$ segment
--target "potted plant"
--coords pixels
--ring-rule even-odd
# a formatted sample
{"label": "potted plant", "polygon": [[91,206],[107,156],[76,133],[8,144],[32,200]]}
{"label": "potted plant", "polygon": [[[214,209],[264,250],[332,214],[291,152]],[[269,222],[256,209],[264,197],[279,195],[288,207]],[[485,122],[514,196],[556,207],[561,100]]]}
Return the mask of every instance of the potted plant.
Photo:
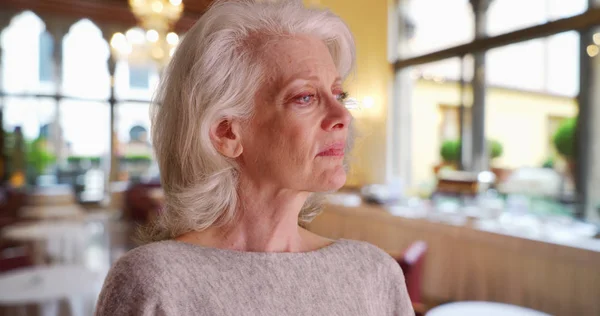
{"label": "potted plant", "polygon": [[503,145],[499,141],[495,140],[488,140],[488,145],[489,157],[490,161],[489,166],[491,170],[496,176],[497,181],[500,182],[507,178],[511,171],[510,169],[495,167],[493,165],[493,160],[498,158],[502,156],[503,152]]}
{"label": "potted plant", "polygon": [[30,183],[35,183],[35,179],[40,176],[48,172],[48,167],[52,165],[57,161],[55,155],[48,151],[47,139],[43,137],[39,137],[31,142],[27,142],[27,148],[26,153],[28,166],[31,171],[30,176]]}
{"label": "potted plant", "polygon": [[555,161],[555,157],[551,156],[546,158],[542,165],[542,168],[550,169],[554,169]]}
{"label": "potted plant", "polygon": [[499,141],[495,140],[489,140],[488,142],[488,146],[489,150],[490,160],[493,160],[502,156],[503,152],[503,147],[501,143]]}
{"label": "potted plant", "polygon": [[[460,162],[461,150],[461,140],[447,140],[442,143],[440,150],[440,155],[442,159],[442,163],[434,167],[434,173],[436,174],[443,168],[457,169]],[[488,146],[490,162],[495,159],[501,157],[503,153],[503,146],[498,140],[488,140]],[[502,168],[497,168],[491,167],[492,170],[496,175],[498,179],[503,179],[509,174],[510,170]]]}
{"label": "potted plant", "polygon": [[576,152],[575,137],[577,122],[576,118],[564,120],[558,128],[553,137],[553,143],[557,151],[567,162],[570,171],[573,177],[575,173]]}
{"label": "potted plant", "polygon": [[445,140],[442,144],[440,151],[440,155],[442,159],[442,162],[434,167],[434,174],[438,174],[441,169],[457,169],[460,161],[461,149],[461,144],[460,140]]}

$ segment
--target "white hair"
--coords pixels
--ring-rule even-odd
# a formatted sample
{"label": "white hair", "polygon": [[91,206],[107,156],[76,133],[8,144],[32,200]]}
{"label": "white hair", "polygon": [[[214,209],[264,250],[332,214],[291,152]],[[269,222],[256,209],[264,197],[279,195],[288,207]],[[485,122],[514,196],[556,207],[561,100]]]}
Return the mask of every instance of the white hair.
{"label": "white hair", "polygon": [[[248,119],[252,113],[254,96],[261,84],[266,70],[260,57],[261,50],[268,41],[284,36],[305,35],[316,37],[325,43],[341,76],[346,77],[354,67],[355,53],[354,39],[347,25],[331,11],[305,8],[300,0],[272,1],[239,1],[218,1],[209,8],[183,38],[172,60],[163,73],[153,104],[152,115],[152,139],[160,170],[162,186],[165,193],[165,206],[158,218],[141,232],[140,239],[144,242],[173,238],[187,232],[203,230],[211,226],[226,223],[233,219],[238,201],[237,189],[238,181],[238,170],[234,161],[219,154],[213,146],[209,134],[210,126],[224,118]],[[320,210],[318,194],[312,194],[303,207],[299,216],[299,222],[309,222]]]}

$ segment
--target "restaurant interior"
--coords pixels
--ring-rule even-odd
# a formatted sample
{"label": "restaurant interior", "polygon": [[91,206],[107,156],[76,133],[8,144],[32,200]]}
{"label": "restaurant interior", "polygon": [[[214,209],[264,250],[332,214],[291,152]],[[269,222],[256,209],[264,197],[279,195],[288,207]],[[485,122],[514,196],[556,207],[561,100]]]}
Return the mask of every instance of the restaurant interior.
{"label": "restaurant interior", "polygon": [[[600,0],[305,0],[304,5],[328,8],[345,20],[355,36],[357,51],[356,71],[344,82],[350,97],[347,102],[359,135],[350,156],[350,168],[344,188],[327,196],[322,212],[306,228],[325,237],[368,241],[389,253],[402,268],[416,315],[442,316],[447,315],[600,315],[600,166],[600,128]],[[164,196],[150,138],[150,107],[155,86],[181,38],[210,5],[212,0],[0,0],[0,286],[0,315],[91,315],[108,269],[126,252],[138,246],[135,240],[136,229],[162,212]]]}

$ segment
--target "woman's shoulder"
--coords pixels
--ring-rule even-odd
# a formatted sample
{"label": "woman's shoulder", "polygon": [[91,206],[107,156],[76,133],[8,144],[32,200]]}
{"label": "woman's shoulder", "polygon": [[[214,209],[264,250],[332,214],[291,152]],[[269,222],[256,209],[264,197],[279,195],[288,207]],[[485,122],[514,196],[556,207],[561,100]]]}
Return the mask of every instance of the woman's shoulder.
{"label": "woman's shoulder", "polygon": [[399,263],[385,251],[374,245],[363,241],[358,241],[344,240],[342,244],[345,248],[345,252],[352,256],[350,264],[359,265],[354,268],[361,274],[363,283],[363,289],[370,289],[377,293],[376,297],[381,299],[380,303],[387,309],[385,315],[412,315],[412,308],[409,296],[406,287],[404,275]]}
{"label": "woman's shoulder", "polygon": [[354,260],[356,262],[360,262],[361,264],[365,264],[371,267],[376,267],[386,271],[387,272],[402,273],[398,262],[382,249],[368,242],[355,240],[342,239],[338,242],[343,249],[342,253]]}
{"label": "woman's shoulder", "polygon": [[187,273],[191,273],[190,266],[205,266],[204,259],[202,255],[189,250],[186,245],[180,242],[170,240],[151,243],[137,247],[129,251],[119,258],[112,266],[105,280],[105,286],[121,286],[150,288],[157,284],[163,284],[158,290],[163,289],[172,283],[185,278]]}
{"label": "woman's shoulder", "polygon": [[[150,315],[149,311],[159,311],[173,310],[169,302],[167,289],[177,285],[177,278],[172,278],[170,271],[174,268],[176,246],[169,242],[159,242],[138,247],[126,253],[113,265],[105,279],[102,291],[99,297],[96,315],[120,315],[125,314]],[[177,271],[185,271],[185,269],[177,269]],[[172,313],[160,313],[171,315]]]}
{"label": "woman's shoulder", "polygon": [[171,240],[162,241],[154,242],[139,246],[135,248],[130,250],[121,257],[117,262],[118,263],[122,262],[131,263],[144,263],[149,261],[158,260],[162,260],[166,259],[170,257],[175,253],[180,252],[181,248],[181,243]]}
{"label": "woman's shoulder", "polygon": [[129,251],[120,257],[112,266],[105,282],[112,280],[127,280],[131,285],[150,279],[159,279],[167,271],[164,271],[174,264],[176,260],[177,245],[172,242],[161,241],[137,247]]}

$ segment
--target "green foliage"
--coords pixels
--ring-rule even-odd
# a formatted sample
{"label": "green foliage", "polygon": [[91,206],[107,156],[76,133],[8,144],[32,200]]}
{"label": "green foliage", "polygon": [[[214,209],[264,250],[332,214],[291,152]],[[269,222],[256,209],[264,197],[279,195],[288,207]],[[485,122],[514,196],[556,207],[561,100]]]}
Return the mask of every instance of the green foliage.
{"label": "green foliage", "polygon": [[149,155],[128,155],[124,157],[121,158],[123,159],[127,162],[150,162],[152,161],[152,157]]}
{"label": "green foliage", "polygon": [[542,168],[553,169],[555,164],[555,157],[548,157],[544,162],[542,165]]}
{"label": "green foliage", "polygon": [[40,137],[31,142],[26,142],[26,154],[27,164],[33,168],[38,175],[45,172],[47,167],[55,163],[57,158],[52,153],[48,152],[46,148],[47,144],[47,139]]}
{"label": "green foliage", "polygon": [[577,122],[577,118],[572,118],[564,121],[558,128],[556,132],[553,137],[553,142],[555,147],[559,154],[563,156],[569,160],[575,159],[575,137]]}
{"label": "green foliage", "polygon": [[97,156],[70,156],[67,158],[67,162],[70,163],[79,163],[82,161],[88,161],[96,164],[100,162],[101,158]]}
{"label": "green foliage", "polygon": [[459,140],[447,140],[443,142],[440,150],[440,154],[444,162],[451,163],[457,163],[460,161],[461,143]]}
{"label": "green foliage", "polygon": [[488,142],[488,146],[490,155],[490,159],[494,159],[499,157],[502,156],[503,152],[503,146],[499,141],[495,140],[489,140]]}
{"label": "green foliage", "polygon": [[[44,137],[39,137],[32,141],[24,139],[23,149],[24,159],[28,167],[31,167],[34,172],[38,175],[44,173],[47,167],[55,163],[56,159],[55,155],[47,150],[47,139]],[[4,136],[5,138],[5,144],[4,153],[7,159],[11,160],[15,158],[14,155],[16,148],[16,141],[14,133],[10,132],[5,132]],[[17,163],[13,161],[10,165],[14,168]],[[11,173],[15,170],[8,170],[8,173]]]}
{"label": "green foliage", "polygon": [[[461,140],[447,140],[443,142],[440,150],[440,154],[444,162],[455,163],[459,162],[460,158],[461,150]],[[500,157],[503,153],[503,148],[502,144],[498,141],[494,140],[489,140],[488,144],[490,159],[494,159]]]}

